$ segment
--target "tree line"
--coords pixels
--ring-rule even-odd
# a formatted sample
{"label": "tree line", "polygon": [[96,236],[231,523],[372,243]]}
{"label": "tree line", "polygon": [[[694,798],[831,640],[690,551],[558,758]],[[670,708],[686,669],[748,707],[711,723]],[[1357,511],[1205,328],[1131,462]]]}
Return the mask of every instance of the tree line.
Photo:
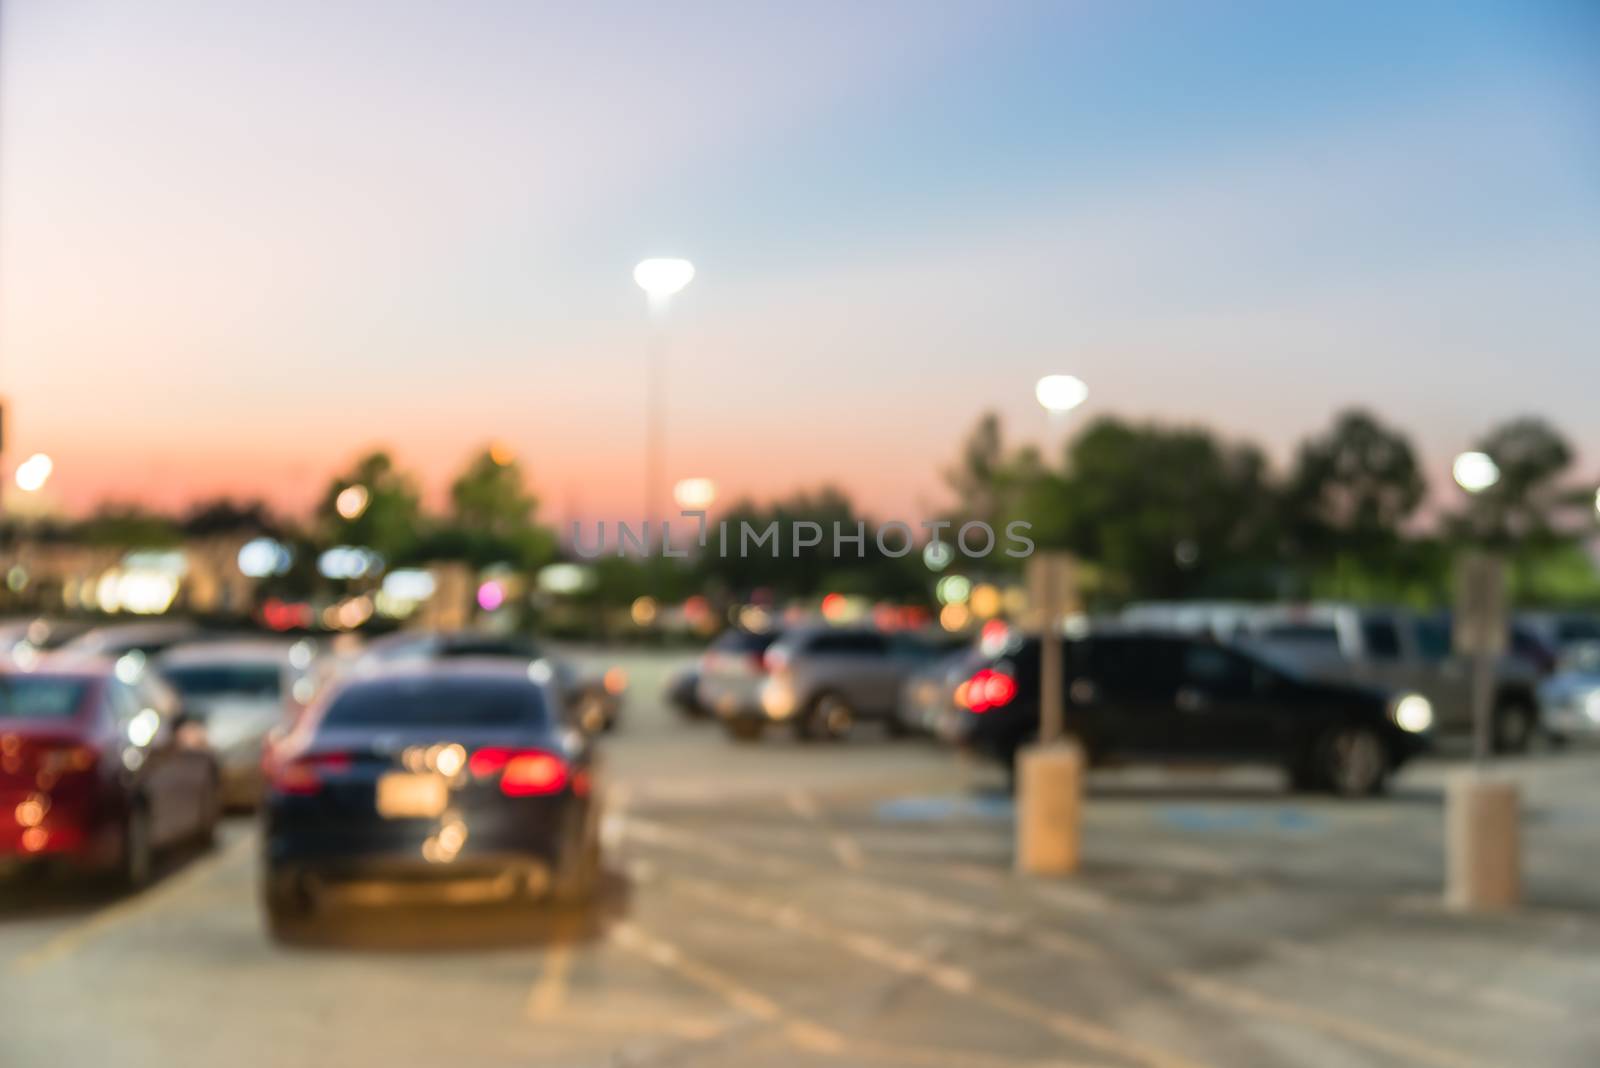
{"label": "tree line", "polygon": [[[977,519],[1000,531],[1013,521],[1026,522],[1039,548],[1068,550],[1079,557],[1090,603],[1110,605],[1141,598],[1336,598],[1435,605],[1449,599],[1453,559],[1465,545],[1492,545],[1510,557],[1514,594],[1525,603],[1600,604],[1600,578],[1586,549],[1595,525],[1595,485],[1575,480],[1573,449],[1557,430],[1538,418],[1510,419],[1475,444],[1500,467],[1499,482],[1475,496],[1449,489],[1433,495],[1409,437],[1368,412],[1351,409],[1299,445],[1285,469],[1276,471],[1261,448],[1202,427],[1133,421],[1108,415],[1087,422],[1054,456],[1008,441],[997,414],[980,417],[943,474],[955,504],[944,517],[956,524]],[[293,570],[268,582],[268,592],[303,593],[317,588],[316,555],[330,545],[361,545],[377,551],[390,568],[446,560],[532,572],[565,556],[556,532],[542,522],[521,461],[498,446],[472,454],[450,485],[447,506],[437,513],[424,509],[418,481],[381,448],[361,456],[330,479],[306,524],[287,521],[258,502],[206,501],[179,518],[115,503],[76,523],[34,526],[31,535],[127,546],[177,545],[183,538],[247,528],[276,536],[297,548]],[[843,490],[827,485],[768,501],[738,500],[712,517],[709,550],[685,560],[607,556],[594,562],[593,598],[622,604],[643,592],[672,600],[700,592],[725,601],[802,598],[837,592],[884,599],[929,601],[938,575],[919,553],[885,555],[873,537],[878,525]],[[861,554],[834,555],[829,544],[776,556],[723,551],[720,519],[732,530],[803,521],[869,532]],[[949,568],[1004,579],[1023,565],[1001,554],[974,561],[956,554]]]}

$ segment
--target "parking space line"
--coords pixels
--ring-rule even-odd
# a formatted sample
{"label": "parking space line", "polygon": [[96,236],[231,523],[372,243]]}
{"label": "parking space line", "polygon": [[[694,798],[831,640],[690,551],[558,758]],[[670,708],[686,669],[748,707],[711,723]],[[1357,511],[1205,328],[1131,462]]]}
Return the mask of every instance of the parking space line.
{"label": "parking space line", "polygon": [[558,1013],[564,1004],[567,985],[567,977],[572,963],[573,949],[571,942],[561,941],[550,946],[543,955],[543,967],[527,998],[526,1010],[529,1017],[536,1020],[548,1019]]}
{"label": "parking space line", "polygon": [[1557,1021],[1569,1018],[1572,1014],[1566,1006],[1501,988],[1475,986],[1440,972],[1369,959],[1341,951],[1334,951],[1285,939],[1272,939],[1266,944],[1277,955],[1321,967],[1335,967],[1442,998],[1476,1003],[1479,1007],[1545,1021]]}
{"label": "parking space line", "polygon": [[861,846],[852,836],[830,828],[816,799],[807,791],[797,788],[787,792],[785,797],[788,807],[802,820],[826,829],[829,848],[842,866],[854,870],[859,870],[865,865],[865,854]]}
{"label": "parking space line", "polygon": [[674,876],[664,879],[665,886],[722,910],[827,942],[869,962],[922,979],[947,992],[978,1001],[1007,1014],[1036,1023],[1047,1030],[1096,1051],[1155,1068],[1198,1068],[1200,1062],[1129,1037],[1093,1021],[979,984],[970,971],[932,959],[923,954],[892,945],[873,935],[839,927],[811,916],[790,905],[779,905],[751,896],[731,892],[703,880]]}
{"label": "parking space line", "polygon": [[1176,972],[1168,976],[1178,987],[1194,997],[1238,1011],[1276,1019],[1300,1027],[1321,1032],[1366,1048],[1436,1068],[1488,1068],[1488,1064],[1460,1052],[1365,1022],[1297,1003],[1266,996],[1244,987],[1192,973]]}
{"label": "parking space line", "polygon": [[8,966],[13,973],[25,975],[72,954],[91,940],[120,925],[159,908],[239,858],[256,839],[253,830],[210,855],[192,862],[188,867],[133,895],[122,899],[96,912],[82,921],[60,932],[41,945],[13,959]]}
{"label": "parking space line", "polygon": [[[1090,961],[1104,961],[1105,953],[1091,943],[1059,931],[1049,930],[1013,914],[981,911],[963,903],[883,881],[877,877],[850,876],[843,886],[857,895],[876,898],[936,920],[973,928],[1003,938],[1024,938],[1036,947],[1061,957]],[[790,875],[810,868],[758,852],[718,842],[693,833],[648,822],[630,826],[630,835],[660,847],[705,856],[752,870],[762,870],[775,875]],[[645,861],[636,861],[630,868],[641,881],[648,881],[654,873],[654,866]]]}
{"label": "parking space line", "polygon": [[[1462,1068],[1480,1063],[1464,1054],[1367,1023],[1281,999],[1267,998],[1238,986],[1183,972],[1163,972],[1159,977],[1168,978],[1189,993],[1216,1004],[1302,1026],[1437,1068]],[[1028,887],[1035,900],[1091,916],[1119,910],[1110,900],[1079,888],[1053,885]],[[704,844],[706,855],[720,854],[720,859],[748,866],[775,862],[759,852],[703,841],[691,832],[662,827],[657,842],[694,852]],[[1064,935],[1025,927],[1016,933],[1038,948],[1065,956],[1105,959],[1101,950]],[[923,897],[924,907],[945,909],[951,923],[963,923],[962,906],[939,901],[921,892],[904,891],[859,876],[850,881],[863,889]],[[996,871],[957,865],[958,878],[980,886],[997,887],[1012,881]],[[778,922],[798,930],[795,908],[783,907],[774,916],[785,916]],[[1017,1002],[1006,1009],[1018,1015],[1030,1013],[1029,1002]],[[999,935],[1011,931],[996,928],[992,917],[982,925]],[[719,906],[738,911],[738,901],[728,898]],[[982,990],[987,999],[1006,998],[1005,994]],[[893,953],[877,953],[881,963],[893,961]],[[855,942],[852,951],[860,951],[865,943]],[[673,883],[684,883],[676,875]]]}
{"label": "parking space line", "polygon": [[625,921],[611,930],[614,942],[715,995],[745,1015],[779,1027],[784,1038],[798,1048],[832,1057],[850,1057],[853,1062],[874,1061],[937,1068],[1100,1068],[1080,1062],[1052,1058],[1047,1061],[1023,1061],[976,1053],[854,1039],[802,1015],[783,1009],[776,1002],[740,984],[736,979],[685,954],[680,948]]}

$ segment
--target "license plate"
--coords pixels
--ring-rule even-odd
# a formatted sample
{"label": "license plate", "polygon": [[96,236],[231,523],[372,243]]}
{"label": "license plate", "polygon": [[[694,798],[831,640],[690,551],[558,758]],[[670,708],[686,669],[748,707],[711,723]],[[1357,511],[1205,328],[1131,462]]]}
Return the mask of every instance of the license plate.
{"label": "license plate", "polygon": [[376,800],[378,815],[387,818],[432,818],[442,814],[448,803],[448,785],[443,777],[435,775],[398,773],[385,773],[378,779]]}

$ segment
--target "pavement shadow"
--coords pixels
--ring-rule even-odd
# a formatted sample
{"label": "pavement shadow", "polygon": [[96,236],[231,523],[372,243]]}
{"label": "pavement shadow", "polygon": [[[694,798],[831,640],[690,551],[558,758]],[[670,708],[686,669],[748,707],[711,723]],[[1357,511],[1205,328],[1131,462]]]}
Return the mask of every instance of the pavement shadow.
{"label": "pavement shadow", "polygon": [[[88,914],[134,896],[135,892],[113,875],[86,872],[65,866],[40,864],[26,866],[0,876],[0,923]],[[214,845],[193,844],[162,851],[157,857],[151,880],[139,893],[154,888],[215,849]]]}
{"label": "pavement shadow", "polygon": [[606,871],[594,900],[585,906],[560,906],[542,903],[514,903],[487,905],[327,906],[309,918],[276,933],[276,942],[299,950],[378,953],[456,953],[543,947],[560,944],[582,944],[600,939],[611,926],[625,917],[631,907],[632,883],[622,873]]}

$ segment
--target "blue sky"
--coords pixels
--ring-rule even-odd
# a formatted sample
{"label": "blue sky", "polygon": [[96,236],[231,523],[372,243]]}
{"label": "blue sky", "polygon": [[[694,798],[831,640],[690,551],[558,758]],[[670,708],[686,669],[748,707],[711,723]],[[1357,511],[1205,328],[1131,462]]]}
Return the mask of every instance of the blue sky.
{"label": "blue sky", "polygon": [[636,500],[645,313],[627,271],[641,255],[688,255],[701,273],[672,311],[668,474],[713,476],[727,491],[771,494],[822,481],[843,482],[880,513],[936,501],[938,467],[983,408],[1001,409],[1016,434],[1051,444],[1063,434],[1031,405],[1037,375],[1070,370],[1091,383],[1091,412],[1209,423],[1283,455],[1345,405],[1364,404],[1412,432],[1439,481],[1450,455],[1499,419],[1532,411],[1550,417],[1600,465],[1593,405],[1600,386],[1600,6],[1591,3],[544,5],[109,3],[6,4],[0,95],[1,380],[14,408],[13,459],[39,448],[57,455],[61,493],[78,505],[114,493],[173,501],[226,488],[304,504],[332,467],[366,444],[388,442],[436,487],[467,449],[494,435],[523,451],[546,498],[589,515]]}

